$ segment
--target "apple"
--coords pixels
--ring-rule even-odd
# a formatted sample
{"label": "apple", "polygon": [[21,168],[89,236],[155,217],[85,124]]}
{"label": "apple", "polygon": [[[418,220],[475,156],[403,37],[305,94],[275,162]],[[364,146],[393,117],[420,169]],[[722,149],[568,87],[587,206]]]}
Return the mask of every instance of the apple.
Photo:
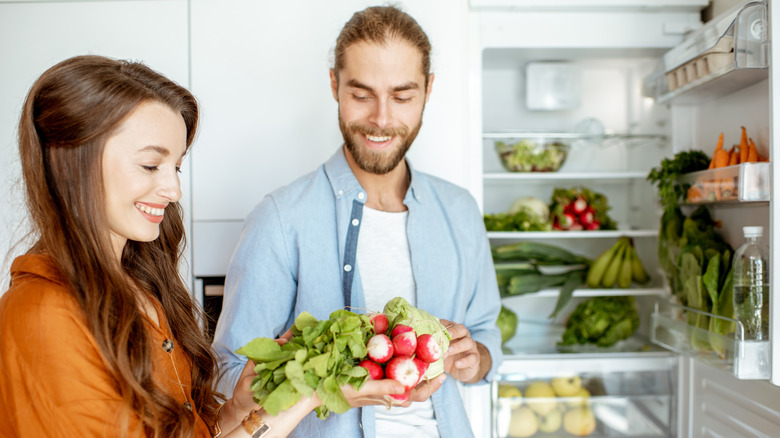
{"label": "apple", "polygon": [[553,378],[550,381],[551,386],[558,397],[570,397],[576,394],[582,386],[581,378],[575,374],[570,376],[561,376]]}
{"label": "apple", "polygon": [[573,435],[580,436],[590,435],[596,429],[596,419],[591,409],[587,407],[577,407],[566,412],[563,418],[563,426],[565,431]]}
{"label": "apple", "polygon": [[544,381],[534,381],[526,389],[524,398],[527,405],[535,412],[540,415],[547,415],[551,410],[556,409],[558,404],[556,398],[556,394],[550,385]]}
{"label": "apple", "polygon": [[529,437],[535,434],[538,430],[538,421],[534,412],[529,408],[524,406],[513,410],[511,414],[508,430],[508,436],[511,437],[521,437],[519,438]]}
{"label": "apple", "polygon": [[553,433],[559,430],[562,424],[563,415],[561,411],[557,409],[554,409],[545,415],[539,415],[538,420],[538,425],[539,431],[546,433]]}

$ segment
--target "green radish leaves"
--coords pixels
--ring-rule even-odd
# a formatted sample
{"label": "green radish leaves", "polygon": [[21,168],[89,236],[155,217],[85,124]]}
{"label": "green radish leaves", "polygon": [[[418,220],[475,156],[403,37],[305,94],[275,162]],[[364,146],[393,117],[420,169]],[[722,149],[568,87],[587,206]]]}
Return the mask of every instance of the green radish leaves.
{"label": "green radish leaves", "polygon": [[257,375],[250,386],[255,401],[273,416],[295,405],[303,396],[311,397],[315,390],[324,404],[317,409],[318,416],[323,419],[328,417],[330,412],[345,413],[350,407],[341,390],[341,386],[348,384],[359,390],[368,378],[368,372],[357,364],[367,355],[366,342],[373,333],[372,325],[367,316],[341,309],[332,313],[328,320],[319,321],[309,313],[303,312],[298,316],[291,330],[292,338],[282,345],[269,338],[256,338],[235,352],[245,356],[256,364],[254,371]]}

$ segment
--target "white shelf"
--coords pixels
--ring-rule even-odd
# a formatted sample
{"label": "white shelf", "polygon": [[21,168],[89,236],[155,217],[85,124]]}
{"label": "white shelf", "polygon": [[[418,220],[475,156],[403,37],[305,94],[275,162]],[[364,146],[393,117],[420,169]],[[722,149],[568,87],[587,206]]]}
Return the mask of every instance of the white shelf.
{"label": "white shelf", "polygon": [[570,231],[514,232],[492,231],[487,232],[488,239],[558,239],[609,238],[617,238],[621,236],[636,237],[657,237],[659,231],[655,229],[642,229],[638,230],[609,230],[587,231]]}
{"label": "white shelf", "polygon": [[[586,288],[582,289],[575,289],[572,297],[596,297],[619,296],[664,296],[669,293],[662,287],[654,288],[637,288],[617,289],[613,288],[607,289]],[[559,289],[552,288],[550,289],[544,289],[535,293],[521,295],[517,297],[525,296],[544,297],[557,297],[559,294]],[[506,297],[503,299],[510,299],[516,297]]]}
{"label": "white shelf", "polygon": [[625,171],[623,172],[522,172],[518,172],[514,173],[510,172],[488,172],[483,174],[483,178],[485,182],[514,181],[558,180],[628,180],[639,179],[643,180],[647,178],[648,172],[640,171]]}

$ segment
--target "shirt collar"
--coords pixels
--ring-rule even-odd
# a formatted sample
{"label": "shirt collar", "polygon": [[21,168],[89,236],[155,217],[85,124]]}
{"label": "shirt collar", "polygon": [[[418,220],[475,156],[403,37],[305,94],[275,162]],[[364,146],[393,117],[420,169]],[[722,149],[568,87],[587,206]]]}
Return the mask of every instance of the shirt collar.
{"label": "shirt collar", "polygon": [[[357,191],[365,191],[360,184],[354,175],[346,159],[343,144],[338,149],[324,165],[325,172],[329,180],[336,199],[342,198],[346,196],[350,196]],[[422,180],[422,175],[414,169],[408,158],[404,158],[410,173],[410,186],[404,199],[404,203],[411,201],[421,203],[423,190]]]}

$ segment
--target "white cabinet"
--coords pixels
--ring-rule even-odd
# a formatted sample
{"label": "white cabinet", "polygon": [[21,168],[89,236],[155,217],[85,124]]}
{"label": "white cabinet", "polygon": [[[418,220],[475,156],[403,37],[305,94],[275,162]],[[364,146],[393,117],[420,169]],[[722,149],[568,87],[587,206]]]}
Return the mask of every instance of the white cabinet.
{"label": "white cabinet", "polygon": [[[14,243],[23,237],[27,229],[23,221],[26,216],[17,147],[17,127],[24,98],[33,82],[45,69],[66,58],[82,54],[96,54],[142,61],[184,86],[189,86],[188,23],[186,0],[164,0],[160,1],[118,1],[0,2],[0,112],[0,206],[0,253],[4,262],[0,275],[0,284],[7,285],[11,258],[4,258]],[[189,167],[185,164],[182,177],[183,205],[185,212],[190,212]],[[15,248],[12,256],[19,254],[29,246],[23,245]]]}

